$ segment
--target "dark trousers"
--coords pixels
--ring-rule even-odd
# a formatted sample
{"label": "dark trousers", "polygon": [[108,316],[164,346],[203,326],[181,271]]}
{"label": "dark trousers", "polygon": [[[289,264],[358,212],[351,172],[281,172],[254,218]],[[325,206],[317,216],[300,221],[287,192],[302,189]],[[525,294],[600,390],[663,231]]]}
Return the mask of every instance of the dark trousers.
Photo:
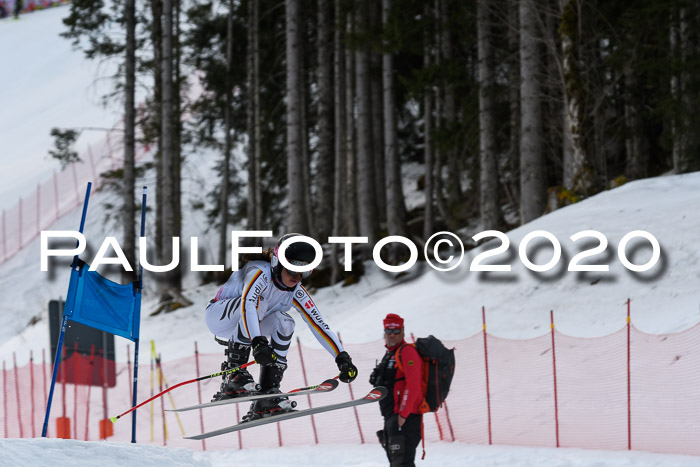
{"label": "dark trousers", "polygon": [[415,456],[417,447],[421,440],[421,427],[422,415],[418,414],[410,414],[399,431],[398,424],[398,414],[394,414],[385,418],[383,430],[381,436],[382,445],[386,452],[391,467],[395,467],[404,466],[411,467],[415,466]]}

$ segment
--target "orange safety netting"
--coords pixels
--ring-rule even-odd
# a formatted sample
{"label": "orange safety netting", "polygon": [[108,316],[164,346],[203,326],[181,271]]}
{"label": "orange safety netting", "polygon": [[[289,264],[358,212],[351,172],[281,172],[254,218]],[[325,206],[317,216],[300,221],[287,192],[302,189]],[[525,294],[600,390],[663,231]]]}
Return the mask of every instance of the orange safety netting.
{"label": "orange safety netting", "polygon": [[[78,206],[83,202],[87,181],[93,181],[94,190],[98,191],[104,182],[100,175],[105,172],[123,167],[123,149],[122,136],[117,132],[111,136],[109,131],[102,140],[90,146],[81,156],[81,162],[74,162],[60,172],[55,172],[53,176],[37,186],[33,192],[19,200],[17,204],[3,210],[0,216],[0,263],[4,262],[16,254],[43,231],[49,229],[59,218]],[[147,154],[148,148],[138,145],[135,156],[137,162]]]}
{"label": "orange safety netting", "polygon": [[[577,338],[554,332],[540,337],[522,340],[505,339],[482,333],[457,341],[445,341],[446,346],[455,348],[457,367],[446,407],[425,415],[426,443],[437,440],[550,447],[554,446],[614,450],[632,449],[700,456],[700,330],[700,324],[677,334],[649,335],[630,326],[610,335],[596,338]],[[246,402],[177,414],[163,410],[199,403],[197,382],[170,392],[137,411],[137,442],[197,449],[226,449],[338,443],[377,443],[375,432],[383,426],[377,404],[373,404],[286,421],[200,441],[186,440],[182,437],[235,424],[248,409]],[[100,421],[131,408],[130,386],[133,369],[129,364],[117,363],[115,388],[67,384],[57,382],[48,434],[57,437],[57,417],[69,417],[71,438],[95,440],[100,438]],[[0,416],[0,434],[6,437],[33,437],[41,434],[51,364],[35,363],[19,368],[5,366],[2,379],[3,407]],[[367,377],[384,352],[383,341],[345,346],[359,369],[360,377],[351,385],[342,384],[333,393],[298,397],[298,409],[362,397],[371,389]],[[286,390],[320,382],[337,374],[337,367],[325,350],[294,345],[288,354],[289,365],[282,386]],[[197,377],[195,355],[161,363],[165,382],[161,383],[148,360],[140,364],[138,402],[144,401],[166,387]],[[222,354],[198,354],[200,375],[217,372],[223,359]],[[131,413],[114,424],[110,440],[131,441]],[[217,377],[200,382],[201,400],[208,401],[218,389],[221,379]],[[82,356],[66,372],[89,373],[91,358]],[[99,368],[99,357],[95,356],[91,368]],[[488,356],[488,387],[486,366]]]}

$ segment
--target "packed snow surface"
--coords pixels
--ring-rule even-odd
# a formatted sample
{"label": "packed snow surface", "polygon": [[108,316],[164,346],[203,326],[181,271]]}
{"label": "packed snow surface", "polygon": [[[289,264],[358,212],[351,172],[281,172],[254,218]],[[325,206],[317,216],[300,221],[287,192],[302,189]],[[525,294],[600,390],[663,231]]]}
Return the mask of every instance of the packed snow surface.
{"label": "packed snow surface", "polygon": [[[182,466],[207,467],[223,467],[233,465],[272,465],[276,467],[294,467],[306,465],[329,466],[385,466],[387,462],[379,445],[327,445],[311,447],[296,447],[265,449],[249,449],[237,451],[195,452],[185,449],[171,449],[160,447],[108,442],[91,442],[51,439],[0,439],[0,450],[3,454],[2,465],[6,467],[25,467],[29,459],[33,465],[50,465],[54,467],[74,467],[77,459],[83,459],[86,464],[104,467],[121,467],[128,465],[143,467],[178,467]],[[555,449],[502,446],[472,446],[460,443],[440,443],[427,446],[426,460],[416,462],[418,466],[462,467],[468,465],[472,466],[535,467],[545,465],[561,467],[596,466],[620,467],[633,465],[637,467],[687,467],[700,465],[700,459],[687,456],[653,454],[638,452],[617,452],[571,449]]]}

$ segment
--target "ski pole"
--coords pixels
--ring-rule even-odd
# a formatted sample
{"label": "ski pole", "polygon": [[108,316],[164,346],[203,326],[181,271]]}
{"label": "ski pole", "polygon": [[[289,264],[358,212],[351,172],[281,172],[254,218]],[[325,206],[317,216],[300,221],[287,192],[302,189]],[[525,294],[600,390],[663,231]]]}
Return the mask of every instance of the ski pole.
{"label": "ski pole", "polygon": [[[307,390],[315,389],[321,386],[322,383],[314,385],[313,385],[294,389],[287,392],[290,394]],[[330,380],[334,380],[339,378],[339,376],[334,376],[336,377],[330,378]]]}
{"label": "ski pole", "polygon": [[125,412],[117,416],[109,418],[115,424],[117,420],[153,400],[178,387],[195,382],[215,377],[232,373],[248,367],[256,363],[256,361],[252,361],[238,367],[222,371],[209,375],[200,377],[179,383],[159,393],[145,401],[131,408]]}

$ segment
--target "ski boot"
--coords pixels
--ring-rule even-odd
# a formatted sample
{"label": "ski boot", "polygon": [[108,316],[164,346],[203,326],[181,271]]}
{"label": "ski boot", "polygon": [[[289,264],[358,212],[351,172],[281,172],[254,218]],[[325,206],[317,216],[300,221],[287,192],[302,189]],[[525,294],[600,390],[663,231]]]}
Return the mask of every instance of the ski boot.
{"label": "ski boot", "polygon": [[[251,374],[246,369],[243,369],[223,375],[223,380],[219,391],[213,397],[212,402],[229,399],[246,395],[255,394],[260,390],[260,385],[256,384]],[[227,357],[227,361],[222,363],[221,370],[224,371],[235,368],[247,363],[250,353],[250,345],[228,342],[226,343],[227,347],[225,353]],[[217,342],[222,343],[218,338]]]}
{"label": "ski boot", "polygon": [[[255,400],[251,405],[249,412],[243,417],[242,421],[245,422],[254,420],[265,417],[277,415],[292,411],[296,405],[296,401],[291,401],[285,396],[279,397],[272,397],[264,399]],[[262,394],[280,394],[280,385],[283,374],[287,367],[286,363],[279,362],[272,365],[260,367],[260,382]]]}

